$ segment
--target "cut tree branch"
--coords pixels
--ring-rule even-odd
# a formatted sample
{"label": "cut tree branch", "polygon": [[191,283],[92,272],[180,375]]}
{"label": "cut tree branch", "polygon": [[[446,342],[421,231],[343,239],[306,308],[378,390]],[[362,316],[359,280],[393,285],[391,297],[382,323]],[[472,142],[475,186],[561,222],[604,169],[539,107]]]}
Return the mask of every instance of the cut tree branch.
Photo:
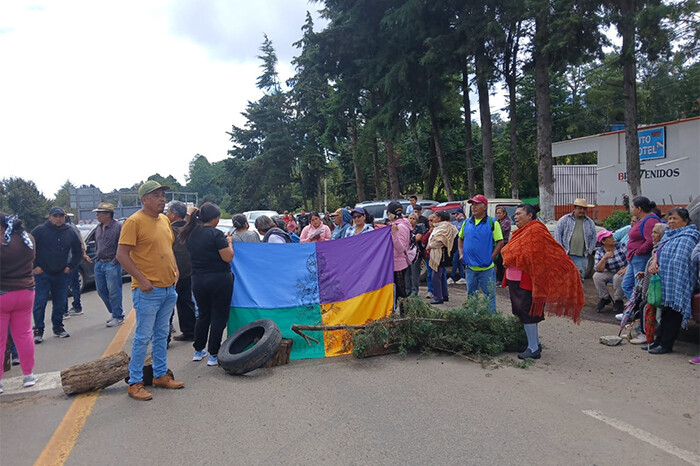
{"label": "cut tree branch", "polygon": [[[305,339],[308,344],[312,341],[318,344],[321,343],[316,339],[303,333],[302,331],[323,331],[346,330],[352,330],[365,329],[369,324],[359,325],[348,325],[318,326],[302,325],[294,324],[290,329]],[[416,322],[440,322],[444,323],[453,322],[449,319],[432,318],[412,317],[407,317],[384,321],[383,324],[388,325],[396,323],[413,321]]]}

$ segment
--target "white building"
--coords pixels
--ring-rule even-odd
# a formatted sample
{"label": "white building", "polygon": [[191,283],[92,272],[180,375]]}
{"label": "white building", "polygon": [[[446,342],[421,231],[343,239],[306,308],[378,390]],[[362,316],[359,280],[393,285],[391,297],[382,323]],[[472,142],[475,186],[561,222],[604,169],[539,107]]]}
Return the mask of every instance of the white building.
{"label": "white building", "polygon": [[[641,187],[643,195],[656,202],[662,210],[666,211],[674,206],[686,206],[691,200],[700,195],[700,116],[687,119],[645,126],[638,129],[641,166]],[[626,179],[625,131],[617,131],[552,143],[553,157],[590,152],[597,152],[596,180],[592,181],[589,177],[587,184],[596,186],[595,198],[591,200],[597,204],[595,215],[599,220],[611,214],[613,207],[621,207],[623,194],[630,195]]]}

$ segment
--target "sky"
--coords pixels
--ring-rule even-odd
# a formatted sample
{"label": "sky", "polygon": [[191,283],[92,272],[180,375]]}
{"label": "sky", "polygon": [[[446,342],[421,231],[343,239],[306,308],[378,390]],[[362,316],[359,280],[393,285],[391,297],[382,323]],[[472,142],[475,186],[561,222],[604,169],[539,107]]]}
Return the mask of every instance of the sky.
{"label": "sky", "polygon": [[[0,128],[0,178],[19,177],[34,181],[44,195],[51,198],[68,179],[76,186],[93,184],[105,192],[132,185],[155,173],[173,176],[184,185],[189,162],[199,153],[212,162],[226,158],[231,145],[227,131],[246,122],[241,115],[249,101],[257,101],[262,94],[254,85],[260,73],[259,48],[265,32],[274,44],[279,60],[278,72],[283,83],[293,72],[290,62],[298,51],[291,45],[299,39],[307,10],[314,16],[317,30],[325,24],[317,15],[322,4],[305,0],[162,0],[107,2],[88,0],[34,1],[11,0],[0,3]],[[492,100],[492,110],[504,104]]]}

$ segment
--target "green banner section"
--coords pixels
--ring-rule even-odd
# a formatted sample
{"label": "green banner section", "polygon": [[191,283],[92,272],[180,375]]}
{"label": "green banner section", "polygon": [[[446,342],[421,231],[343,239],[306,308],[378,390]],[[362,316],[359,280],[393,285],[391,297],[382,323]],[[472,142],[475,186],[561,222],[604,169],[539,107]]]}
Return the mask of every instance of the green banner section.
{"label": "green banner section", "polygon": [[268,309],[260,308],[231,307],[228,323],[228,336],[242,326],[259,319],[270,319],[277,324],[284,338],[294,340],[290,357],[292,359],[298,359],[321,358],[325,357],[325,349],[323,331],[304,331],[304,333],[318,340],[318,344],[313,342],[309,345],[303,338],[291,330],[292,324],[303,325],[322,325],[320,304],[296,307]]}

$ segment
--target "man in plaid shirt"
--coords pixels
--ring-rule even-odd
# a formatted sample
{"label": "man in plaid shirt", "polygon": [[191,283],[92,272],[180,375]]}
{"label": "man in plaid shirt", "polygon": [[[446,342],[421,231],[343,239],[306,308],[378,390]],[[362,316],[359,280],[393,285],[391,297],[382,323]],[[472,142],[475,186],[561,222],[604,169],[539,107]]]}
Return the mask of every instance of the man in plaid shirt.
{"label": "man in plaid shirt", "polygon": [[595,255],[595,272],[593,276],[593,280],[599,295],[600,300],[597,306],[597,311],[601,312],[605,307],[611,303],[610,293],[607,288],[607,282],[613,281],[614,301],[613,307],[617,313],[623,312],[623,301],[624,293],[622,289],[622,283],[627,266],[626,253],[626,249],[623,245],[617,244],[611,231],[603,230],[597,233],[597,240],[602,246],[597,249]]}

